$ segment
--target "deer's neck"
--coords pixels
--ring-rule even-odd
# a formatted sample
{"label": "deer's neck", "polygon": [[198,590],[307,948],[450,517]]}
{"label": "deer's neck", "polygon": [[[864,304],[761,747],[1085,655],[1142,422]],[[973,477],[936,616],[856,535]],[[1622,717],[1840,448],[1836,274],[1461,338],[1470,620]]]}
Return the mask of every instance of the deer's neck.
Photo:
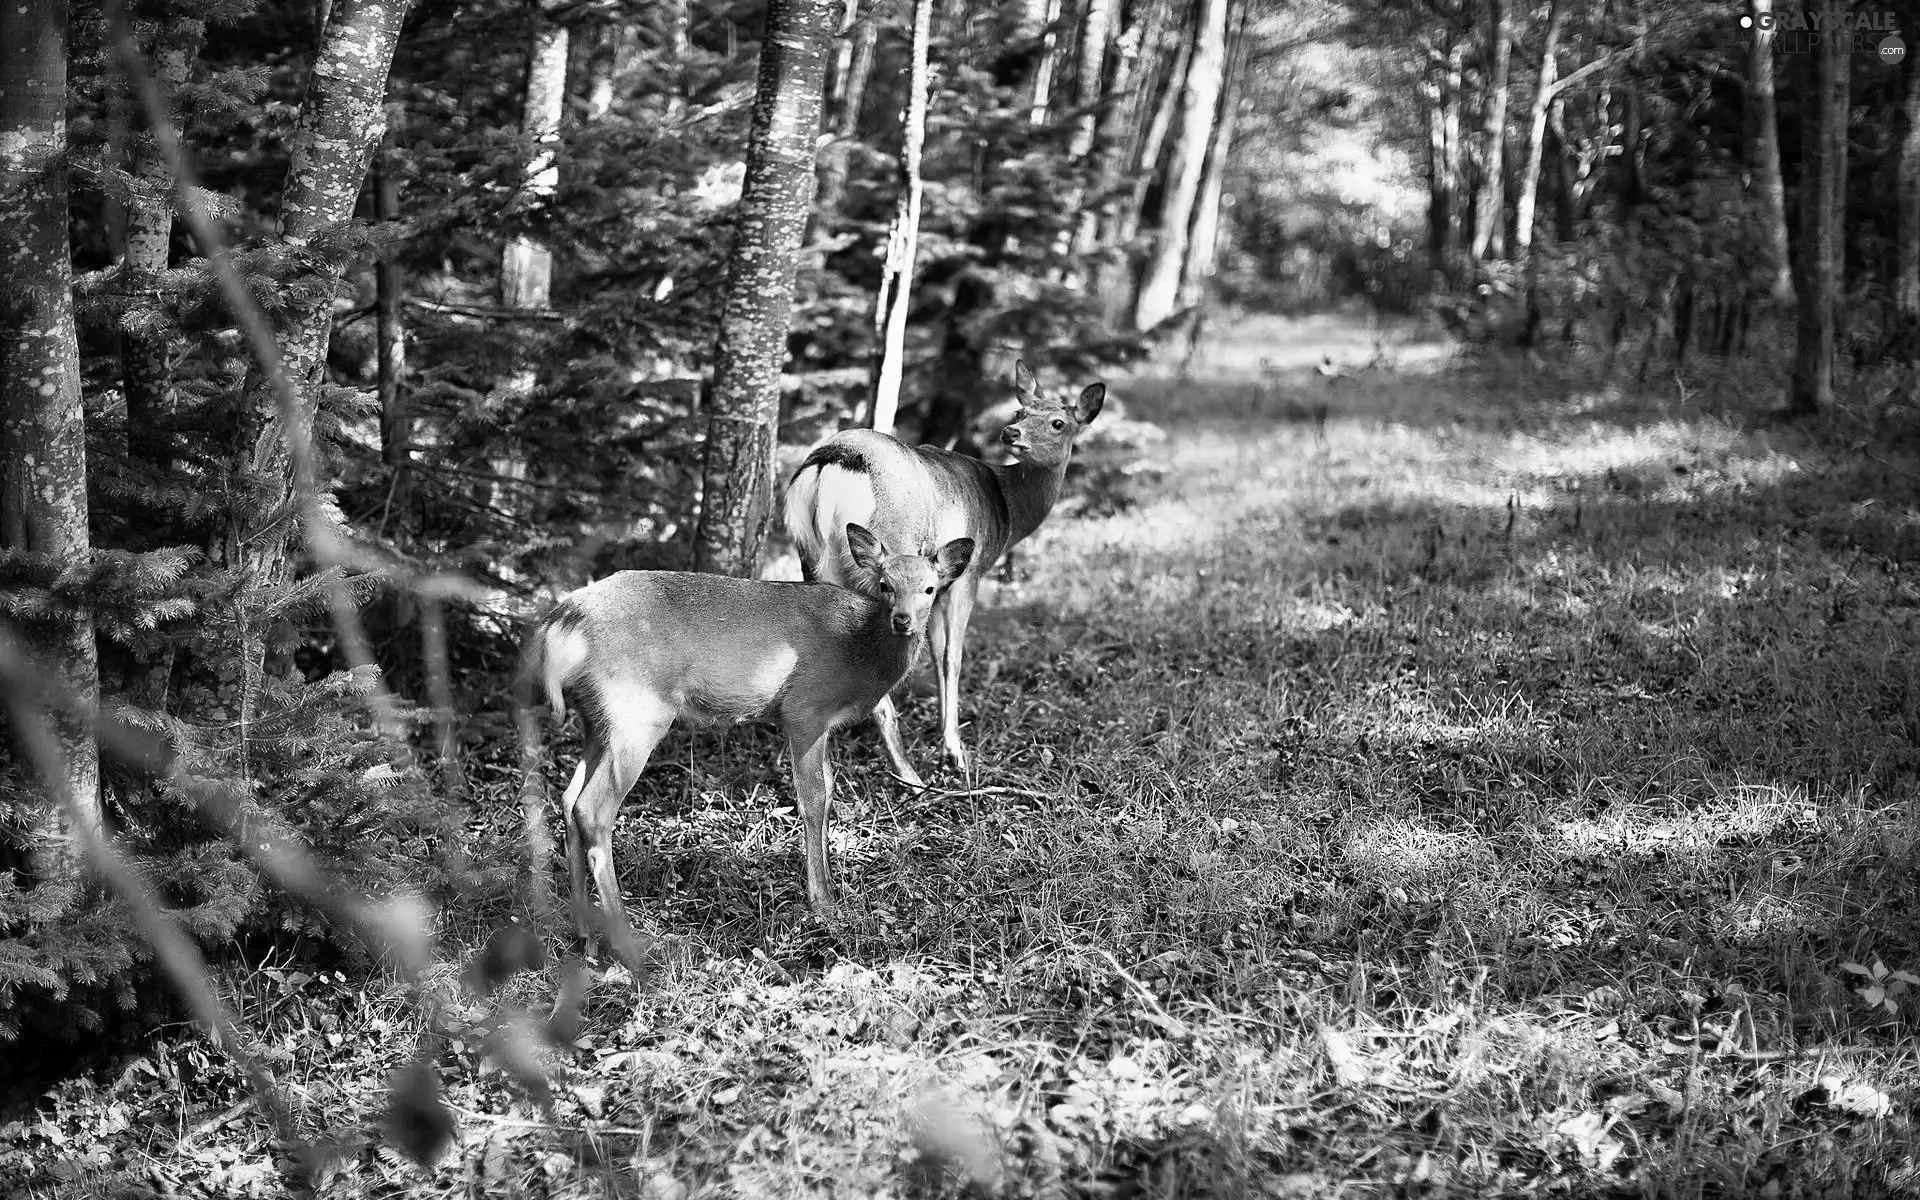
{"label": "deer's neck", "polygon": [[1065,462],[1056,467],[1044,467],[1017,462],[993,468],[1002,492],[1009,518],[1009,533],[1006,545],[1010,547],[1028,536],[1043,523],[1056,503],[1062,490],[1066,468]]}

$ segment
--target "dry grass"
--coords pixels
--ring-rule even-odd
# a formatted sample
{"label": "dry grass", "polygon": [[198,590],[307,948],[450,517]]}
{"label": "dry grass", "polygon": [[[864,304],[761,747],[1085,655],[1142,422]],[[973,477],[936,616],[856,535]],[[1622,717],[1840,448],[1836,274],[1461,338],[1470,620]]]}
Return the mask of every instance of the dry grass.
{"label": "dry grass", "polygon": [[[1913,1009],[1870,1008],[1846,963],[1920,969],[1919,657],[1920,468],[1880,442],[1863,449],[1749,420],[1735,378],[1663,402],[1501,362],[1462,367],[1417,344],[1330,394],[1310,368],[1323,344],[1357,364],[1372,338],[1336,322],[1249,324],[1202,360],[1199,381],[1140,378],[1117,389],[1134,412],[1171,427],[1166,478],[1128,512],[1050,525],[976,624],[967,681],[980,784],[914,799],[886,786],[869,736],[844,739],[835,844],[852,911],[828,928],[805,911],[791,795],[769,731],[671,739],[628,806],[618,851],[630,898],[680,954],[647,988],[602,977],[547,1111],[515,1096],[470,1038],[439,1057],[463,1141],[433,1173],[369,1147],[382,1073],[412,1048],[403,998],[354,999],[342,981],[250,982],[267,1037],[303,1047],[282,1069],[316,1097],[308,1119],[344,1138],[333,1193],[646,1196],[931,1195],[1301,1196],[1365,1195],[1878,1196],[1917,1189]],[[272,1149],[246,1114],[179,1147],[169,1118],[118,1162],[38,1178],[35,1195],[144,1176],[186,1193],[272,1189]],[[181,1104],[223,1110],[217,1064],[176,1088]],[[924,681],[905,714],[917,754],[931,758],[933,714]],[[518,996],[538,1005],[553,981],[528,978]]]}

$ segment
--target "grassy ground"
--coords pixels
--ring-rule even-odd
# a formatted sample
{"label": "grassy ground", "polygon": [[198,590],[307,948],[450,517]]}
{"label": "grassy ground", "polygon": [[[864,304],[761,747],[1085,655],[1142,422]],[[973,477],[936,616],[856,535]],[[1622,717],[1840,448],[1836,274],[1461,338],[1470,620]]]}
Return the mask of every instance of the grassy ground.
{"label": "grassy ground", "polygon": [[[1920,464],[1836,421],[1811,432],[1758,423],[1740,377],[1628,395],[1569,370],[1451,362],[1438,348],[1396,341],[1394,362],[1328,387],[1307,368],[1325,347],[1353,365],[1371,357],[1372,334],[1336,321],[1243,325],[1200,356],[1193,381],[1143,376],[1115,388],[1135,414],[1166,423],[1165,475],[1123,513],[1054,522],[1020,556],[1020,574],[976,620],[966,688],[981,777],[916,799],[884,784],[870,736],[843,739],[834,841],[850,911],[828,928],[805,911],[791,792],[770,731],[673,738],[628,805],[618,856],[630,899],[680,953],[647,987],[601,977],[543,1109],[481,1060],[486,1008],[456,1000],[441,1070],[460,1122],[458,1150],[428,1173],[369,1143],[387,1069],[405,1060],[415,1018],[400,996],[358,1000],[349,982],[255,972],[244,995],[313,1127],[341,1140],[330,1193],[644,1196],[988,1194],[1082,1196],[1879,1196],[1920,1192],[1915,1013],[1896,971],[1920,971],[1920,657]],[[50,1101],[44,1130],[18,1133],[42,1166],[33,1195],[75,1194],[130,1178],[184,1194],[277,1190],[273,1147],[216,1058],[183,1042]],[[905,717],[917,754],[931,761],[933,712],[924,677]],[[551,971],[510,993],[537,1008],[553,995]]]}

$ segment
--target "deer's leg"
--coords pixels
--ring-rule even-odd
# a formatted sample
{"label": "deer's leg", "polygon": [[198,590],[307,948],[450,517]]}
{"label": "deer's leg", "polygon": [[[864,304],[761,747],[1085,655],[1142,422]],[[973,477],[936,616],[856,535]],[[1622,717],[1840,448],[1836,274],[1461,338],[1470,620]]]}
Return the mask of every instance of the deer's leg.
{"label": "deer's leg", "polygon": [[828,853],[827,827],[831,803],[832,771],[827,758],[828,734],[825,726],[789,726],[787,730],[796,794],[803,821],[802,834],[809,902],[820,913],[831,913],[835,907],[836,895]]}
{"label": "deer's leg", "polygon": [[585,907],[588,892],[589,876],[585,848],[575,823],[575,807],[605,751],[590,743],[587,751],[578,765],[562,798],[561,808],[570,881],[570,895],[576,929],[584,938],[588,933]]}
{"label": "deer's leg", "polygon": [[898,713],[890,693],[877,703],[872,714],[880,732],[883,748],[893,774],[903,782],[915,788],[925,787],[921,777],[908,759],[899,727]]}
{"label": "deer's leg", "polygon": [[964,641],[975,597],[963,580],[948,591],[931,613],[928,627],[938,680],[943,751],[948,759],[964,774],[969,770],[969,757],[959,733],[960,714],[959,685]]}
{"label": "deer's leg", "polygon": [[[620,726],[607,740],[605,750],[593,763],[578,797],[573,801],[569,833],[583,851],[585,872],[591,875],[609,937],[618,946],[629,942],[630,930],[613,861],[611,839],[620,806],[643,771],[654,748],[669,729],[673,714],[648,696],[645,701],[609,711]],[[585,914],[581,912],[582,932],[591,939],[591,931],[586,928]],[[576,895],[576,906],[584,905],[584,893]]]}

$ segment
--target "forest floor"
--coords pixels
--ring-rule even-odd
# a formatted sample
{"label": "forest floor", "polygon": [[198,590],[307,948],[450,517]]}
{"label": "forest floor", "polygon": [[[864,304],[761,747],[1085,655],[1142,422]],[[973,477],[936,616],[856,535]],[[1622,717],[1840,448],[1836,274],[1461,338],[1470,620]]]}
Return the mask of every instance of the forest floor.
{"label": "forest floor", "polygon": [[[1920,461],[1841,413],[1813,430],[1763,420],[1779,381],[1753,373],[1620,390],[1581,368],[1470,360],[1393,328],[1383,361],[1330,387],[1311,367],[1325,351],[1355,370],[1374,356],[1374,331],[1333,319],[1249,321],[1215,334],[1185,382],[1148,372],[1114,386],[1134,416],[1163,423],[1162,476],[1044,528],[976,619],[964,687],[979,775],[915,797],[886,782],[869,732],[842,737],[834,841],[848,912],[825,926],[806,910],[790,785],[770,729],[674,736],[627,805],[617,855],[631,905],[678,953],[641,987],[617,971],[596,978],[547,1105],[529,1101],[483,1053],[490,1009],[441,976],[454,1035],[437,1059],[459,1140],[431,1172],[375,1145],[387,1074],[409,1055],[420,1020],[404,989],[272,967],[235,974],[233,991],[296,1098],[296,1120],[335,1140],[322,1194],[654,1197],[981,1194],[1079,1196],[1878,1196],[1920,1191],[1920,998],[1900,974],[1920,971]],[[217,1054],[179,1031],[144,1054],[50,1093],[37,1117],[0,1130],[38,1166],[26,1194],[279,1194],[286,1155]],[[925,674],[903,716],[922,763],[937,746]],[[503,776],[490,835],[510,855],[519,813]],[[504,993],[536,1011],[554,996],[552,967]]]}

